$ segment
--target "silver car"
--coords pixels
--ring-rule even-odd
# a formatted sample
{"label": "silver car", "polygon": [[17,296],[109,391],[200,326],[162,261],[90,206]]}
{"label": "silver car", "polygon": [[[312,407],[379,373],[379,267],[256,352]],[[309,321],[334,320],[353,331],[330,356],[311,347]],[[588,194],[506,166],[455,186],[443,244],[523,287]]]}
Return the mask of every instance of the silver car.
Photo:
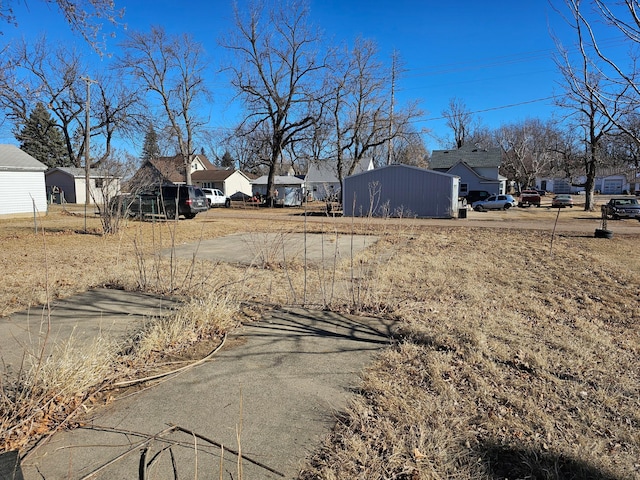
{"label": "silver car", "polygon": [[502,194],[498,195],[492,195],[487,198],[483,200],[477,201],[472,204],[472,208],[476,211],[495,210],[506,210],[516,205],[516,202],[513,196],[506,194]]}

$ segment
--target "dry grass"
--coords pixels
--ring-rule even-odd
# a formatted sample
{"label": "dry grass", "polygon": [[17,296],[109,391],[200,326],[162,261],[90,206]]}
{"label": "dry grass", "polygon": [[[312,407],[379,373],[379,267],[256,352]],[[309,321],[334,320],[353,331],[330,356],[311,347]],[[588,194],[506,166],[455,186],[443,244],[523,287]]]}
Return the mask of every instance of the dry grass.
{"label": "dry grass", "polygon": [[[305,226],[300,219],[252,209],[249,217],[217,218],[215,213],[176,225],[131,222],[119,237],[80,234],[83,219],[54,213],[47,220],[46,234],[34,235],[28,222],[3,223],[1,260],[5,273],[0,294],[3,315],[52,298],[65,297],[93,286],[115,284],[125,288],[183,295],[192,292],[196,278],[205,283],[212,297],[197,295],[171,323],[179,328],[156,328],[163,322],[153,322],[134,343],[136,358],[157,360],[158,344],[180,349],[233,326],[242,304],[279,305],[298,303],[337,310],[390,316],[398,321],[399,345],[382,353],[364,374],[361,389],[326,443],[306,465],[300,478],[407,478],[639,478],[640,472],[640,371],[640,315],[639,256],[629,254],[636,251],[640,235],[617,235],[610,241],[574,234],[556,237],[550,256],[550,232],[441,226],[415,221],[335,221],[323,218]],[[333,236],[372,232],[382,237],[376,246],[335,264],[307,266],[297,258],[278,263],[270,249],[280,245],[264,245],[262,262],[253,267],[170,259],[157,255],[159,248],[239,232],[252,232],[258,244],[261,232],[299,232],[304,230]],[[216,317],[216,328],[198,319]]]}
{"label": "dry grass", "polygon": [[[640,373],[636,362],[640,355],[640,289],[637,277],[640,257],[627,255],[637,243],[638,236],[606,242],[576,237],[559,238],[553,257],[548,255],[548,234],[510,232],[499,241],[494,231],[441,229],[416,235],[394,258],[394,268],[379,271],[376,283],[394,286],[386,309],[401,322],[399,330],[403,340],[397,348],[384,352],[365,374],[360,392],[322,450],[311,461],[301,478],[405,478],[409,479],[454,478],[638,478],[640,471]],[[499,251],[478,252],[476,245],[500,245]]]}

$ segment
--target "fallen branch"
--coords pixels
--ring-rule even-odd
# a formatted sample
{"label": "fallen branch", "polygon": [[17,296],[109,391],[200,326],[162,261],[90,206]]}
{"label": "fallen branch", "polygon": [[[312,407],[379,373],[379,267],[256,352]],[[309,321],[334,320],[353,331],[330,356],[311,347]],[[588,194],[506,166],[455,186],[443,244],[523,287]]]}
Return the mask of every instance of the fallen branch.
{"label": "fallen branch", "polygon": [[176,428],[172,426],[156,434],[132,446],[132,447],[96,469],[94,471],[83,477],[79,480],[87,480],[93,477],[106,468],[111,465],[133,452],[137,451],[140,447],[144,446],[168,433],[173,432]]}
{"label": "fallen branch", "polygon": [[[170,426],[174,428],[177,431],[181,431],[184,433],[188,434],[205,441],[211,444],[227,451],[234,455],[239,456],[239,452],[227,447],[224,447],[223,444],[199,434],[195,432],[177,425],[171,424]],[[262,463],[243,455],[243,459],[244,459],[255,465],[265,469],[272,473],[273,473],[282,477],[286,477],[284,474]]]}
{"label": "fallen branch", "polygon": [[207,361],[223,347],[226,341],[227,334],[225,333],[221,342],[215,349],[206,356],[199,360],[183,367],[167,372],[165,372],[151,376],[142,378],[119,382],[112,384],[113,387],[123,387],[154,380],[175,374],[177,374],[201,364]]}

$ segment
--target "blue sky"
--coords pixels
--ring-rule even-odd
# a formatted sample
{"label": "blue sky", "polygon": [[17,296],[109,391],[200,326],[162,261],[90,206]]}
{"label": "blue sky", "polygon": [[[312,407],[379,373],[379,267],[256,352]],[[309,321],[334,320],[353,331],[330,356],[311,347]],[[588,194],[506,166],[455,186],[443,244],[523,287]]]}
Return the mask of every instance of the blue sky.
{"label": "blue sky", "polygon": [[[546,0],[433,1],[429,0],[310,0],[310,19],[333,45],[352,41],[359,36],[375,40],[379,48],[381,61],[390,62],[393,50],[398,51],[404,66],[404,73],[398,82],[397,99],[399,104],[418,99],[425,114],[416,124],[416,129],[431,131],[424,139],[429,149],[444,148],[437,140],[451,135],[441,116],[453,96],[462,100],[485,127],[494,128],[530,117],[550,118],[557,111],[550,96],[560,93],[558,73],[552,58],[555,48],[550,29],[567,42],[573,41],[570,32]],[[232,28],[232,3],[227,0],[189,1],[170,0],[116,1],[117,7],[127,9],[123,21],[130,30],[148,30],[150,25],[163,25],[167,31],[176,33],[189,32],[206,47],[214,68],[225,54],[218,46],[217,40]],[[29,38],[45,31],[49,39],[76,43],[79,49],[89,50],[79,37],[72,35],[64,21],[55,9],[38,0],[31,0],[26,7],[21,1],[15,7],[19,28],[3,25],[0,43],[23,35]],[[228,103],[232,93],[227,78],[213,71],[209,84],[215,96],[210,109],[212,126],[220,128],[230,128],[237,120],[238,110]],[[116,38],[109,40],[109,51],[117,52],[117,43],[123,32],[116,31]],[[109,63],[96,58],[96,65]],[[1,141],[6,141],[7,133],[3,132]]]}

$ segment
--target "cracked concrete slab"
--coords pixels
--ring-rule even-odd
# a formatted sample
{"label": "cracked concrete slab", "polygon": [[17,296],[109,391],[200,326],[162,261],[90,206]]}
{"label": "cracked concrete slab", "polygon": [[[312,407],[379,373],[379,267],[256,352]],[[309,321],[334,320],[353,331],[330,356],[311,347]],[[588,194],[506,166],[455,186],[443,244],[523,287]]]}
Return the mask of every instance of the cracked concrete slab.
{"label": "cracked concrete slab", "polygon": [[[353,255],[374,244],[378,241],[378,236],[330,234],[278,233],[240,233],[217,238],[203,240],[199,242],[176,246],[173,250],[175,255],[184,258],[204,258],[214,261],[253,265],[275,264],[294,261],[302,262],[305,258],[309,263],[332,263],[335,259],[339,260],[349,258]],[[166,255],[172,251],[166,248],[162,253]]]}
{"label": "cracked concrete slab", "polygon": [[[329,312],[297,309],[274,311],[259,322],[243,326],[228,339],[226,345],[213,359],[151,388],[114,402],[107,408],[96,413],[82,428],[59,433],[22,462],[25,479],[136,478],[174,479],[174,469],[180,478],[220,478],[239,478],[239,467],[244,478],[276,479],[297,477],[302,459],[318,446],[335,421],[337,412],[342,411],[359,380],[359,373],[378,351],[392,343],[393,321],[341,315]],[[146,477],[138,477],[141,468],[145,469]],[[243,453],[240,463],[236,453]],[[176,424],[183,430],[171,429]]]}

